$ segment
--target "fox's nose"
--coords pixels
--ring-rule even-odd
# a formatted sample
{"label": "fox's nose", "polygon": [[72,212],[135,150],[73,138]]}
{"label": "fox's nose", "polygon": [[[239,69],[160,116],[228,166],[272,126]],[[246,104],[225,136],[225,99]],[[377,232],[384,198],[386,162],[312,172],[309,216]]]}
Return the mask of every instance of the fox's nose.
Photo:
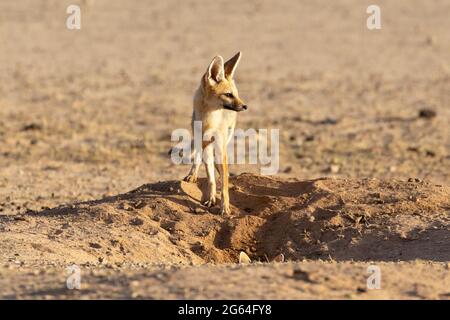
{"label": "fox's nose", "polygon": [[243,105],[242,108],[243,110],[247,110],[248,106],[247,105]]}

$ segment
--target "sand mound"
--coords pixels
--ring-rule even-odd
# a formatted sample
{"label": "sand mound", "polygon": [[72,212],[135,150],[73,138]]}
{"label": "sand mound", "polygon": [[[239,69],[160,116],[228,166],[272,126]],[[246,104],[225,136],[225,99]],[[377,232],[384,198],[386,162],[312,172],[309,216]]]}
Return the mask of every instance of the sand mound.
{"label": "sand mound", "polygon": [[17,215],[0,217],[0,251],[3,259],[10,261],[60,263],[110,263],[121,262],[168,264],[189,264],[237,262],[240,251],[244,251],[255,261],[266,261],[283,252],[287,260],[315,259],[356,260],[366,261],[375,260],[385,261],[423,259],[438,261],[450,261],[449,232],[450,188],[419,181],[383,181],[372,179],[321,179],[304,181],[279,179],[246,174],[230,178],[232,186],[230,193],[233,216],[224,218],[218,214],[219,208],[206,209],[200,203],[205,185],[205,179],[197,184],[175,181],[146,184],[128,193],[102,199]]}

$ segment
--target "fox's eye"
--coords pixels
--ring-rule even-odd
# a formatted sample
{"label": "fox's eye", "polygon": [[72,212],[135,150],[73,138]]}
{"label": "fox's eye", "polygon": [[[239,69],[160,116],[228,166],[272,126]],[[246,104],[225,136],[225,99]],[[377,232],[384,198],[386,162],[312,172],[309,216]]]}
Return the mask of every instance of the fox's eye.
{"label": "fox's eye", "polygon": [[234,98],[234,95],[231,93],[225,93],[224,95],[229,98]]}

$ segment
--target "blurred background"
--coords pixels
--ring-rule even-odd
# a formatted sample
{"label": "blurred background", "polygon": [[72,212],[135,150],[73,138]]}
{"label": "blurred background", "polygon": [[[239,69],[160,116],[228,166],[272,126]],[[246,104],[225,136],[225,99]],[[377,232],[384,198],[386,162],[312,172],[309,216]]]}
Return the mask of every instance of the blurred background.
{"label": "blurred background", "polygon": [[[450,37],[450,0],[420,1],[404,0],[375,2],[381,7],[381,30],[366,29],[367,7],[375,1],[347,0],[343,1],[229,0],[206,1],[44,0],[21,0],[0,2],[0,214],[10,214],[49,207],[72,201],[92,199],[124,192],[148,182],[183,178],[189,167],[173,165],[167,154],[172,144],[170,134],[175,128],[189,128],[192,109],[192,96],[204,71],[214,55],[221,54],[226,60],[238,51],[244,52],[235,78],[240,94],[249,106],[249,111],[239,114],[238,128],[280,128],[280,176],[307,179],[325,176],[410,179],[427,179],[439,184],[450,184]],[[68,30],[66,9],[71,3],[81,7],[81,30]],[[260,172],[258,166],[231,166],[231,173],[246,171]]]}

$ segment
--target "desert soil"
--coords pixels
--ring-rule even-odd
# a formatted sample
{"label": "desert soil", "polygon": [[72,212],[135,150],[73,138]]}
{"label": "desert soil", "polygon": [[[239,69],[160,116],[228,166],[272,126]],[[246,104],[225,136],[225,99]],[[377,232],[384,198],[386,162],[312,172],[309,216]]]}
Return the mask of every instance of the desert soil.
{"label": "desert soil", "polygon": [[[450,1],[377,1],[382,11],[382,30],[370,31],[366,29],[367,4],[357,0],[337,1],[175,1],[78,1],[82,11],[82,29],[73,32],[65,28],[66,8],[77,1],[25,1],[0,3],[0,247],[0,298],[146,298],[335,299],[450,299],[450,74]],[[205,188],[204,178],[197,184],[180,181],[190,168],[172,163],[167,154],[173,129],[190,127],[192,95],[205,68],[215,54],[231,57],[238,49],[244,53],[235,79],[249,110],[239,114],[238,128],[273,128],[280,130],[280,171],[275,177],[260,176],[260,165],[231,165],[231,200],[233,215],[226,218],[200,204]],[[82,275],[81,290],[66,289],[66,266],[79,265]],[[368,265],[379,265],[382,275],[381,290],[368,290],[366,285]],[[245,251],[253,261],[250,265],[237,265],[239,253]],[[269,262],[282,252],[287,263]]]}

